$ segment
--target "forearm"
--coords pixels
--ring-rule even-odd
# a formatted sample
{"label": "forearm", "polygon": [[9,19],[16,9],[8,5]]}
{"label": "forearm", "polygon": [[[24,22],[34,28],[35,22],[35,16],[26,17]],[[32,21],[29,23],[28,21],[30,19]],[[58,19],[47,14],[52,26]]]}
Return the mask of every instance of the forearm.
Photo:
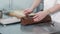
{"label": "forearm", "polygon": [[33,5],[32,3],[31,9],[34,9],[40,4],[41,0],[34,0]]}
{"label": "forearm", "polygon": [[59,9],[60,11],[60,5],[58,4],[56,5],[55,6],[44,11],[45,12],[49,14],[57,12]]}

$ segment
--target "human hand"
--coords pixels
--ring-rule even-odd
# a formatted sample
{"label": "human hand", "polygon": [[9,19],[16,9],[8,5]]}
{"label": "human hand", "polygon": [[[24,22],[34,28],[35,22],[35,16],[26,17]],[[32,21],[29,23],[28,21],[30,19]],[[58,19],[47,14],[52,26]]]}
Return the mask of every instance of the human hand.
{"label": "human hand", "polygon": [[24,12],[24,14],[27,15],[33,12],[33,9],[27,8],[29,9],[25,9]]}
{"label": "human hand", "polygon": [[40,21],[48,15],[48,13],[44,11],[39,11],[41,12],[36,13],[34,17],[33,18],[34,22],[39,22]]}

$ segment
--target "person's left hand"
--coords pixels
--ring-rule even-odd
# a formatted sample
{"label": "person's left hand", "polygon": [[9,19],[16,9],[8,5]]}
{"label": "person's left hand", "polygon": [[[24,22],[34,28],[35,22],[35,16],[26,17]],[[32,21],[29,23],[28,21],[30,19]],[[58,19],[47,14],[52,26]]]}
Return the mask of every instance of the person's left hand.
{"label": "person's left hand", "polygon": [[34,17],[33,18],[34,22],[39,22],[40,21],[48,15],[47,12],[43,11],[39,11],[41,12],[36,13]]}

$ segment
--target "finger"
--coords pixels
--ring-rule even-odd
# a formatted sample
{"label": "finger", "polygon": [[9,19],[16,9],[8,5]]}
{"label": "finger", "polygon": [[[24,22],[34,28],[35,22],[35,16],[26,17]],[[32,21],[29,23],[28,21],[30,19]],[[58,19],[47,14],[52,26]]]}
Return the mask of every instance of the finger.
{"label": "finger", "polygon": [[31,14],[29,12],[25,12],[25,15]]}
{"label": "finger", "polygon": [[24,12],[28,12],[29,9],[25,9]]}
{"label": "finger", "polygon": [[36,17],[34,20],[33,18],[34,22],[39,22],[40,21],[40,17]]}
{"label": "finger", "polygon": [[34,22],[38,22],[38,19],[34,19]]}
{"label": "finger", "polygon": [[34,19],[38,17],[37,13],[33,18]]}
{"label": "finger", "polygon": [[27,10],[23,10],[25,11],[22,13],[26,14]]}
{"label": "finger", "polygon": [[25,11],[24,14],[27,15],[28,13],[28,11]]}

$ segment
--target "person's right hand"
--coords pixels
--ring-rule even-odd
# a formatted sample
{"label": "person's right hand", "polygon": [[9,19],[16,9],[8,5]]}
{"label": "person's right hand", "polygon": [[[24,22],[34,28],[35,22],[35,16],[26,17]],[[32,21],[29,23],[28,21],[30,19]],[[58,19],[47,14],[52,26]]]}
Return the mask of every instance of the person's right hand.
{"label": "person's right hand", "polygon": [[33,10],[29,8],[24,10],[24,14],[27,15],[33,12]]}

